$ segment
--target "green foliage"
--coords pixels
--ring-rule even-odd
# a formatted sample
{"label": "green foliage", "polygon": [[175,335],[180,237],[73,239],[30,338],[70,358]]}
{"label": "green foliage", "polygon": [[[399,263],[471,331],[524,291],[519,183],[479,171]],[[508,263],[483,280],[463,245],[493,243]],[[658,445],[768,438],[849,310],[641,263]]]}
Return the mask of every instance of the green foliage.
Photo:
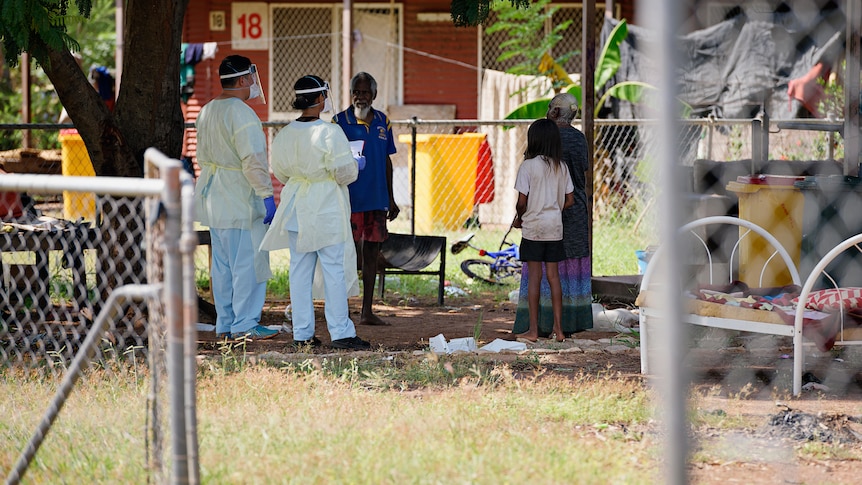
{"label": "green foliage", "polygon": [[739,125],[734,125],[731,129],[729,135],[730,142],[729,145],[729,153],[728,160],[738,160],[742,159],[743,155],[744,140],[742,127]]}
{"label": "green foliage", "polygon": [[[450,12],[452,17],[453,23],[456,27],[464,27],[477,26],[486,22],[490,9],[491,0],[452,0],[450,4]],[[509,0],[509,3],[516,8],[529,8],[530,4],[530,0]],[[498,0],[498,3],[505,3],[505,0]]]}
{"label": "green foliage", "polygon": [[[48,49],[78,51],[80,47],[76,40],[67,34],[67,23],[78,21],[78,16],[68,14],[71,0],[49,0],[38,2],[23,0],[0,0],[0,38],[3,44],[5,62],[10,66],[15,67],[22,52],[28,52],[40,63],[47,61]],[[92,5],[91,0],[75,0],[74,2],[80,17],[89,18]]]}
{"label": "green foliage", "polygon": [[[626,22],[623,18],[613,30],[604,45],[597,61],[594,76],[594,84],[597,88],[601,88],[610,81],[621,65],[620,44],[628,35]],[[623,82],[611,87],[605,95],[596,103],[595,114],[597,115],[606,100],[612,96],[634,103],[640,102],[645,88],[652,88],[648,85],[640,82]],[[551,98],[544,98],[523,104],[508,114],[504,119],[537,119],[545,116]],[[580,85],[575,84],[565,87],[565,91],[573,95],[578,101],[580,106],[583,106],[582,89]]]}
{"label": "green foliage", "polygon": [[116,29],[115,4],[114,0],[93,0],[89,18],[77,17],[68,19],[69,27],[69,34],[79,42],[80,48],[79,52],[83,58],[83,67],[86,71],[90,65],[109,66],[114,66],[116,51]]}
{"label": "green foliage", "polygon": [[[558,7],[548,7],[552,0],[537,0],[527,7],[515,3],[497,2],[490,8],[497,13],[498,20],[486,29],[486,33],[506,32],[509,38],[501,43],[500,47],[503,52],[496,61],[501,62],[515,58],[524,59],[506,71],[513,74],[546,76],[552,79],[552,87],[556,92],[566,86],[567,82],[553,76],[553,66],[540,67],[543,55],[552,52],[554,47],[562,40],[563,34],[570,26],[572,21],[566,21],[554,26],[551,32],[545,35],[545,25],[551,21]],[[554,58],[554,62],[559,65],[565,64],[578,51],[570,51]]]}
{"label": "green foliage", "polygon": [[[54,92],[53,87],[40,70],[31,77],[31,123],[51,123],[55,122],[60,111],[59,102]],[[11,85],[0,83],[0,124],[8,124],[22,123],[21,113],[22,99],[20,83],[16,82]],[[56,130],[30,130],[31,144],[35,148],[52,149],[59,148]],[[20,148],[22,144],[22,130],[0,130],[0,151],[10,150]],[[12,74],[19,73],[21,69],[13,69]],[[15,81],[20,81],[20,75],[15,76]]]}
{"label": "green foliage", "polygon": [[[115,3],[111,0],[77,1],[80,15],[67,14],[58,18],[63,31],[81,41],[68,45],[71,50],[80,52],[84,60],[82,68],[86,70],[92,64],[110,66],[114,65],[116,31],[115,26]],[[15,42],[16,38],[10,30],[21,22],[21,12],[13,13],[25,3],[30,2],[0,0],[0,24],[5,62],[9,67],[8,75],[0,78],[0,124],[14,124],[23,122],[21,111],[22,103],[21,66],[19,62],[21,51]],[[53,123],[57,121],[62,107],[50,81],[42,70],[31,66],[30,81],[31,103],[31,123]],[[58,149],[59,145],[56,130],[31,130],[31,147],[44,149]],[[18,130],[0,131],[0,151],[18,148],[22,146],[22,132]],[[50,10],[32,8],[44,14]],[[61,48],[67,47],[64,43]]]}
{"label": "green foliage", "polygon": [[[837,82],[837,76],[833,73],[828,80],[818,79],[818,83],[823,89],[824,94],[818,105],[818,109],[824,116],[836,118],[842,118],[838,115],[844,113],[844,91],[843,84]],[[842,61],[839,72],[844,72],[846,68],[846,61]]]}

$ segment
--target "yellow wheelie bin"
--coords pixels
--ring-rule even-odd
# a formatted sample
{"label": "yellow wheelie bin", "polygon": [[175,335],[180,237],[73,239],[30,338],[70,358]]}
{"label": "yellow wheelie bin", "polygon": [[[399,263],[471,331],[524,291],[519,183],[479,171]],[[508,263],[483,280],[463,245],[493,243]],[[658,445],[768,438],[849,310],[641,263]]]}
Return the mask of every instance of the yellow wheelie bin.
{"label": "yellow wheelie bin", "polygon": [[[95,176],[92,163],[85,145],[81,137],[75,129],[65,129],[60,131],[58,138],[61,144],[61,168],[63,176]],[[81,218],[92,221],[95,217],[95,195],[91,193],[63,191],[64,218],[75,221]]]}
{"label": "yellow wheelie bin", "polygon": [[[457,230],[472,216],[476,193],[477,164],[479,148],[486,134],[474,133],[462,134],[416,134],[415,226],[416,232],[422,234],[431,234],[447,230]],[[399,135],[399,142],[412,146],[411,134]]]}
{"label": "yellow wheelie bin", "polygon": [[[797,268],[800,262],[804,200],[802,192],[794,184],[805,177],[772,175],[755,175],[742,177],[728,183],[727,190],[736,193],[739,198],[739,218],[754,223],[768,231],[788,252]],[[763,238],[740,227],[739,260],[738,279],[753,287],[771,287],[793,284],[789,271],[781,258],[773,255],[775,249]]]}

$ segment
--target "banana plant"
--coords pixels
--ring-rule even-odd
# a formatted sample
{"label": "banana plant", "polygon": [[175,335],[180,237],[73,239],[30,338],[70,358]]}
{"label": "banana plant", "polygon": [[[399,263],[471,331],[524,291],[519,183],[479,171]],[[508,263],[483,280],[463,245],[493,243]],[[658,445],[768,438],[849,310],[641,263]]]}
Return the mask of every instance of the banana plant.
{"label": "banana plant", "polygon": [[[598,87],[607,84],[618,70],[621,64],[620,44],[628,35],[626,20],[621,20],[613,30],[604,45],[597,61],[594,77],[594,85]],[[656,89],[647,83],[636,81],[624,81],[611,86],[602,96],[596,104],[594,115],[598,115],[601,108],[610,97],[615,97],[622,100],[637,103],[643,99],[645,91]],[[521,105],[506,115],[505,119],[537,119],[545,116],[551,99],[550,97],[527,102]],[[582,107],[582,85],[572,83],[562,90],[574,96]],[[556,72],[556,68],[543,71]]]}

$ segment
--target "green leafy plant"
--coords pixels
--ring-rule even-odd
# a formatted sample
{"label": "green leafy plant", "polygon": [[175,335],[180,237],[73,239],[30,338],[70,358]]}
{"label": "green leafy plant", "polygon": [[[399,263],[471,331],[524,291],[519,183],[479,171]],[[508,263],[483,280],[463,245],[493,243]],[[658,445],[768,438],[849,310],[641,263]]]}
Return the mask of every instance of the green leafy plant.
{"label": "green leafy plant", "polygon": [[[41,20],[33,22],[40,25],[46,22],[51,25],[51,32],[45,35],[55,43],[52,47],[80,52],[84,60],[83,70],[92,65],[112,66],[114,62],[116,33],[115,24],[115,3],[111,0],[92,0],[77,2],[78,10],[70,9],[71,1],[38,3],[31,9],[33,17]],[[22,37],[15,27],[23,12],[17,12],[18,2],[0,2],[2,13],[0,17],[0,38],[9,39],[10,45],[4,44],[3,53],[10,66],[8,73],[0,78],[0,123],[22,123],[21,113],[22,99],[21,70],[26,67],[18,63],[20,53],[14,51],[17,44],[30,46],[29,40]],[[53,85],[43,70],[30,65],[30,101],[31,123],[55,123],[62,108]],[[30,130],[31,147],[46,149],[60,149],[56,130]],[[0,133],[0,150],[9,150],[22,147],[22,131],[18,130],[5,130]]]}
{"label": "green leafy plant", "polygon": [[730,140],[729,143],[729,160],[738,160],[742,159],[742,152],[744,145],[744,141],[742,127],[738,125],[734,125],[731,129],[729,135]]}
{"label": "green leafy plant", "polygon": [[[453,23],[456,27],[475,26],[485,23],[491,8],[492,0],[452,0],[450,4],[450,12],[452,17]],[[508,0],[513,7],[527,9],[531,4],[530,0]]]}
{"label": "green leafy plant", "polygon": [[498,20],[484,31],[489,34],[504,32],[508,34],[508,39],[499,44],[503,52],[497,59],[498,63],[517,58],[521,61],[505,71],[512,74],[545,76],[551,79],[553,91],[557,92],[572,82],[559,66],[568,61],[578,51],[570,51],[552,59],[549,54],[563,38],[563,34],[571,25],[571,20],[554,25],[550,33],[545,34],[545,25],[551,22],[558,7],[548,7],[552,0],[538,0],[526,7],[522,7],[513,2],[497,2],[490,7],[497,15]]}
{"label": "green leafy plant", "polygon": [[[626,20],[621,20],[613,30],[605,43],[597,60],[594,76],[594,85],[598,87],[605,86],[617,72],[621,64],[620,45],[628,34]],[[624,81],[608,88],[596,104],[595,111],[596,116],[603,105],[611,96],[634,103],[642,102],[645,90],[654,90],[655,88],[646,83],[638,81]],[[522,104],[507,115],[504,119],[537,119],[545,116],[551,98],[543,98]],[[578,84],[570,84],[562,90],[573,95],[582,106],[582,86]]]}
{"label": "green leafy plant", "polygon": [[[0,18],[0,31],[4,40],[4,54],[7,65],[16,65],[21,52],[28,52],[36,58],[47,58],[48,53],[46,49],[79,51],[80,47],[75,39],[69,36],[67,32],[67,23],[77,17],[68,11],[74,2],[80,17],[86,18],[90,17],[91,2],[84,0],[76,1],[64,0],[45,2],[3,2]],[[32,23],[33,31],[42,42],[33,42],[29,33],[18,28],[28,17]]]}
{"label": "green leafy plant", "polygon": [[[827,80],[821,78],[816,80],[823,90],[823,96],[818,104],[818,111],[828,117],[839,118],[839,114],[844,113],[844,89],[842,84],[838,82],[836,73],[831,73]],[[840,71],[844,72],[846,68],[846,61],[842,61]]]}

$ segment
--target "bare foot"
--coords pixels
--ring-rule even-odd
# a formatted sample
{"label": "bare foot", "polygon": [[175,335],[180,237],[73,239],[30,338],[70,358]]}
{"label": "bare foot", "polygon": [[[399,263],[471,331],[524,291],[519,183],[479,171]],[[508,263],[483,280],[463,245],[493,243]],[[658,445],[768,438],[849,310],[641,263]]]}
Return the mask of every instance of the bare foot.
{"label": "bare foot", "polygon": [[532,334],[528,332],[527,332],[519,334],[515,334],[516,339],[520,341],[521,340],[525,340],[534,343],[538,341],[538,334],[536,333]]}
{"label": "bare foot", "polygon": [[563,330],[556,330],[551,334],[550,338],[556,341],[557,342],[563,342],[565,339],[565,337],[562,331]]}
{"label": "bare foot", "polygon": [[371,314],[367,316],[361,316],[359,323],[360,325],[381,326],[390,326],[391,324],[382,320],[374,314]]}

